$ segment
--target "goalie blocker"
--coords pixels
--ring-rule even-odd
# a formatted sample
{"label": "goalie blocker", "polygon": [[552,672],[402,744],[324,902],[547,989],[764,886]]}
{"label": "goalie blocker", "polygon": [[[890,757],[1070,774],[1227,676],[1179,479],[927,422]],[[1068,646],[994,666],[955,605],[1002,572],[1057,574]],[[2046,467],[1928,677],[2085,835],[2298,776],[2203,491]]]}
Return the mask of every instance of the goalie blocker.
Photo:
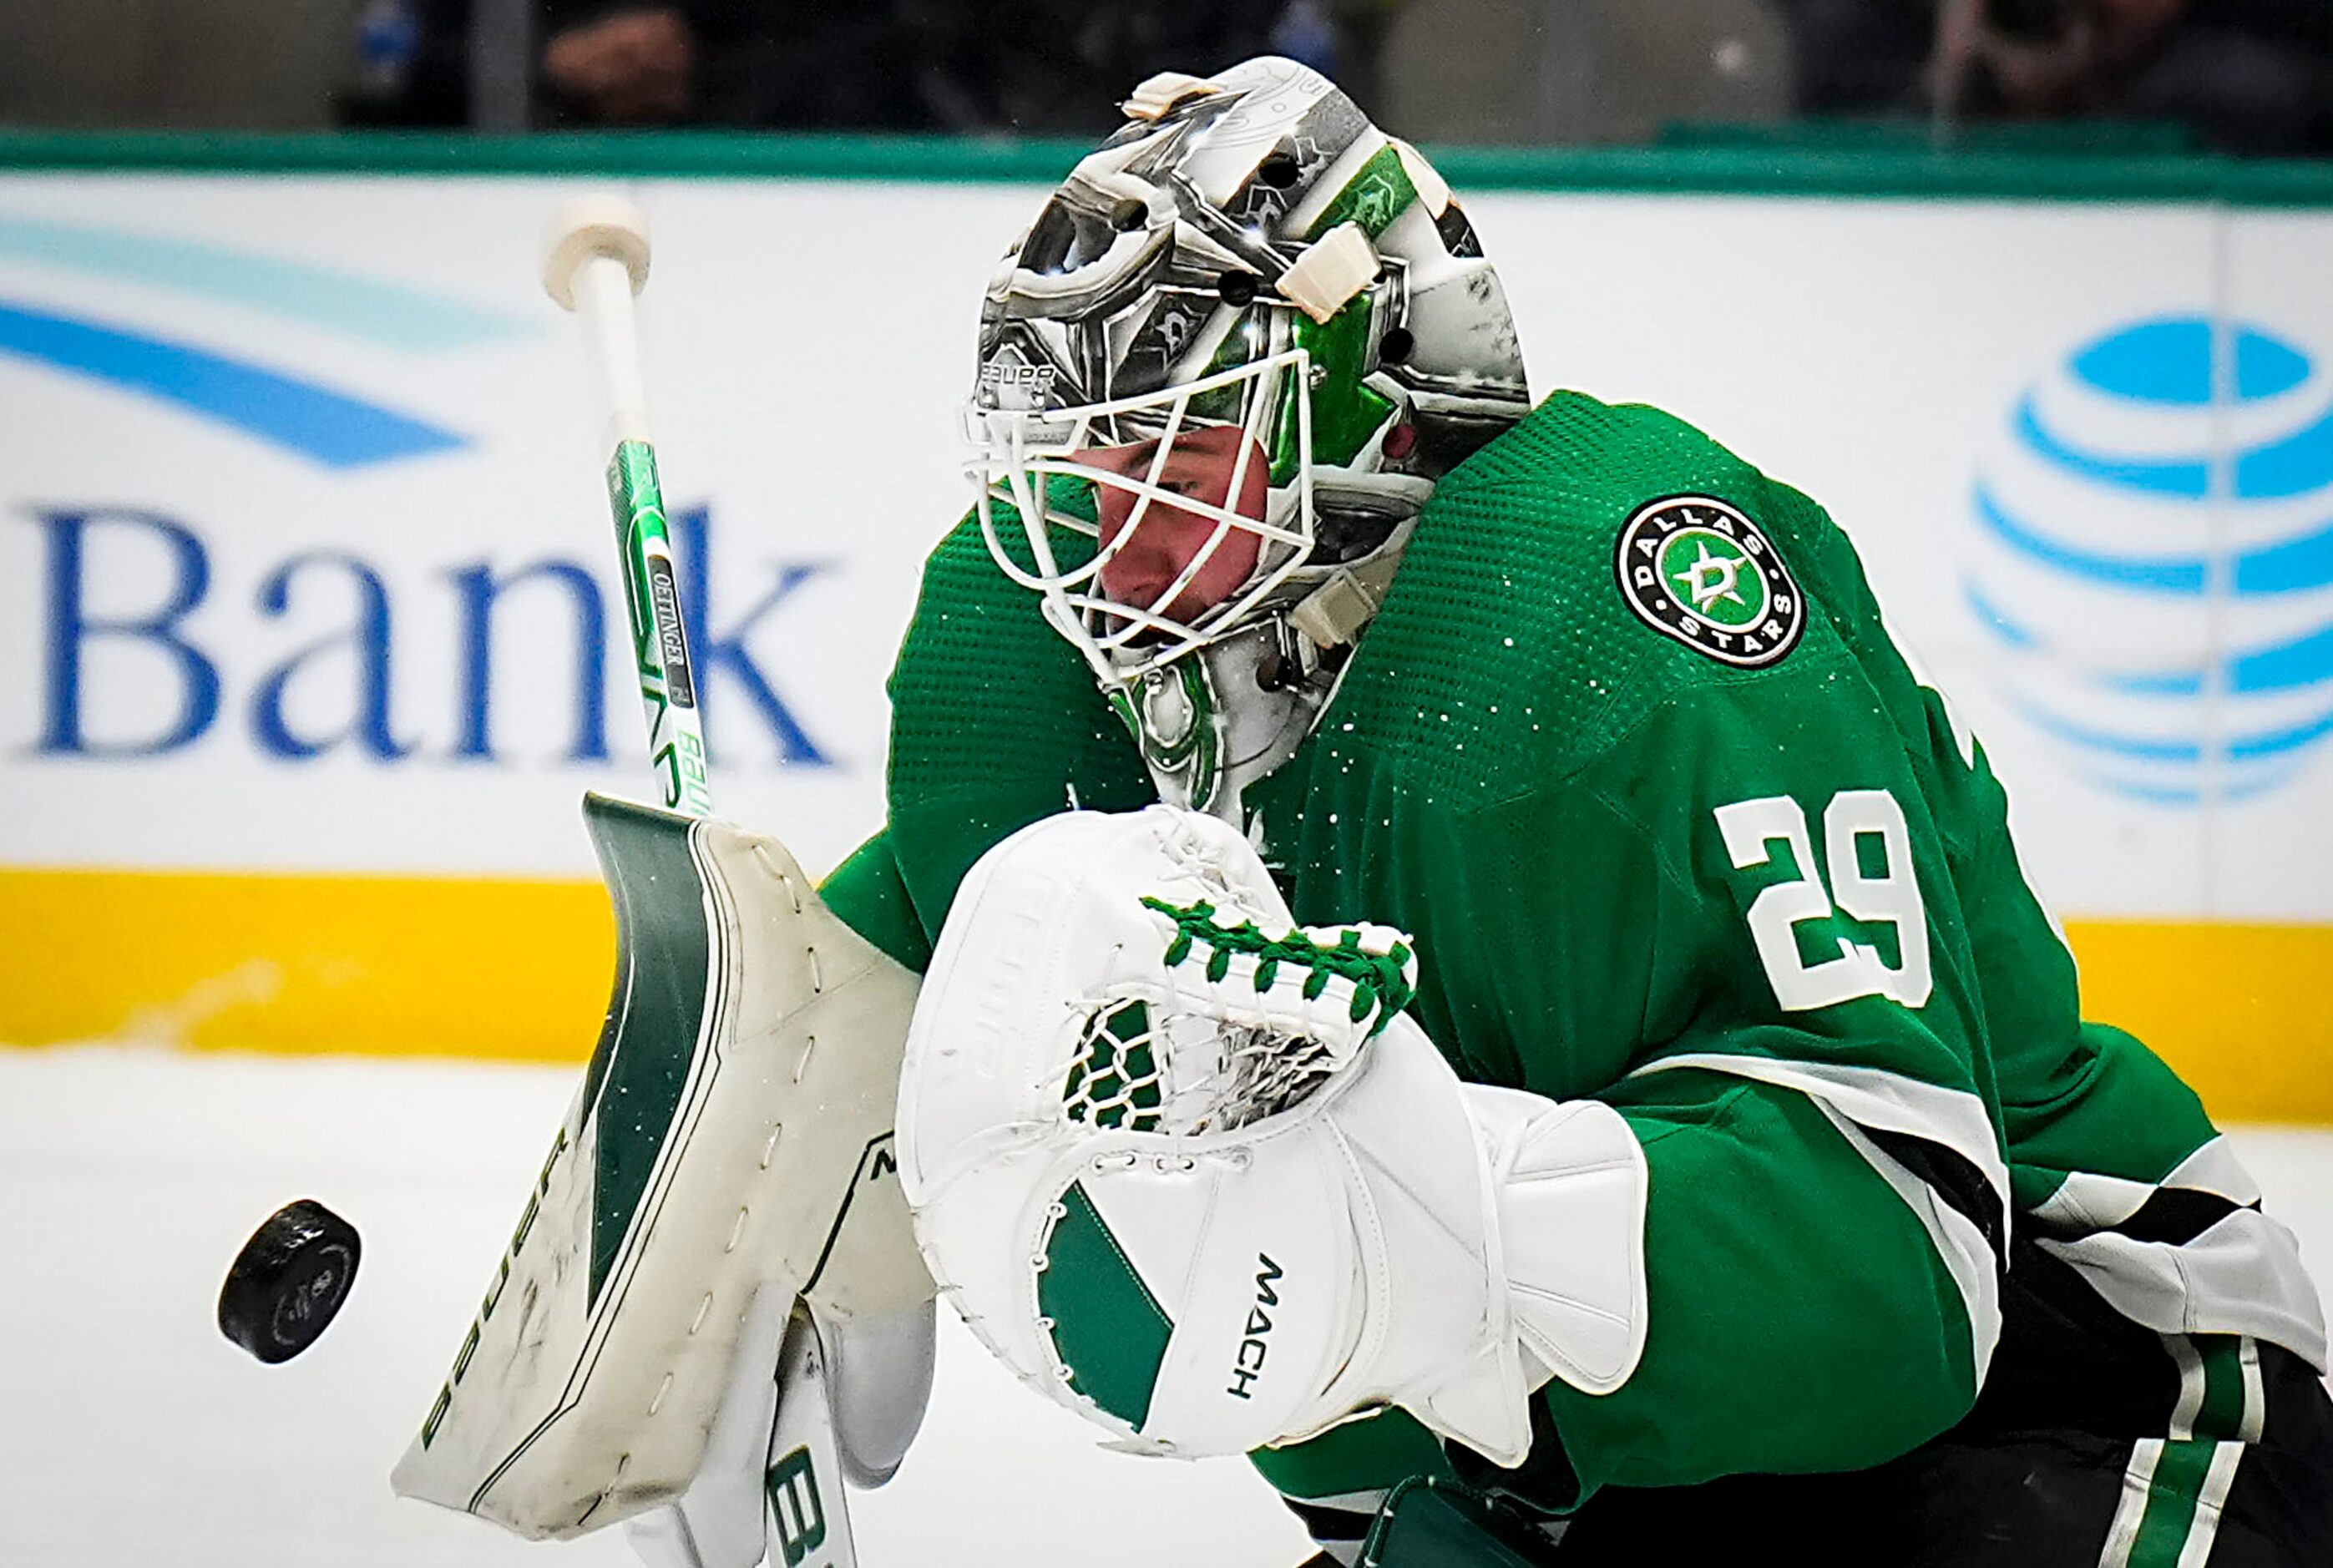
{"label": "goalie blocker", "polygon": [[[738,1424],[740,1400],[769,1405],[789,1302],[803,1295],[830,1349],[840,1467],[863,1486],[886,1478],[913,1437],[928,1389],[932,1284],[918,1260],[890,1150],[893,1096],[917,977],[843,926],[779,843],[715,819],[693,819],[594,794],[584,809],[619,920],[619,972],[602,1037],[450,1372],[391,1480],[398,1493],[480,1515],[528,1537],[568,1538],[682,1498],[706,1467],[708,1438]],[[758,1538],[761,1499],[757,1486],[740,1496],[738,1529]],[[860,1332],[891,1352],[854,1364],[849,1348]]]}

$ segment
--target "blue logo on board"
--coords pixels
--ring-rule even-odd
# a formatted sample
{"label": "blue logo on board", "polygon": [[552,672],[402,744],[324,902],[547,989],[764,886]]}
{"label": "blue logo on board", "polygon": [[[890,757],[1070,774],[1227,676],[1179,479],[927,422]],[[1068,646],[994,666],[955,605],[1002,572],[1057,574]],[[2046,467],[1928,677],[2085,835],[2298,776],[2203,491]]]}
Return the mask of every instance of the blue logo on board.
{"label": "blue logo on board", "polygon": [[2261,796],[2290,780],[2333,730],[2333,373],[2301,344],[2259,325],[2172,315],[2126,325],[2079,346],[2026,387],[2008,418],[2008,438],[1982,467],[1972,495],[1979,548],[1965,586],[1972,610],[2006,655],[2006,699],[2093,784],[2117,795],[2173,806]]}
{"label": "blue logo on board", "polygon": [[[226,546],[177,507],[38,496],[16,504],[42,534],[43,672],[34,756],[126,762],[168,756],[242,730],[260,756],[290,764],[349,754],[384,765],[507,761],[514,709],[564,720],[561,761],[594,764],[609,758],[608,711],[630,712],[628,686],[612,693],[609,675],[630,670],[620,602],[608,602],[599,562],[560,554],[512,563],[459,528],[445,535],[455,558],[401,573],[361,546],[313,545],[255,562],[250,533]],[[178,331],[0,296],[0,357],[113,387],[344,476],[473,446],[475,438],[349,388],[338,365],[315,374],[284,363],[283,343],[348,343],[350,367],[448,356],[536,330],[522,318],[380,277],[202,240],[0,210],[0,266],[126,286],[120,297],[150,314],[152,295],[220,306],[302,329],[278,337],[250,329],[231,352]],[[802,591],[832,571],[825,561],[778,560],[720,568],[732,554],[709,504],[674,513],[689,641],[715,745],[758,736],[781,766],[823,768],[839,765],[804,726],[762,638]],[[317,601],[348,606],[338,632],[286,647],[278,626]],[[522,636],[543,637],[548,614],[552,650],[518,687],[502,653]],[[170,487],[131,453],[104,483]],[[410,671],[450,668],[451,682]],[[536,619],[514,630],[513,612]]]}
{"label": "blue logo on board", "polygon": [[[466,447],[469,438],[441,425],[311,376],[116,321],[57,312],[27,301],[0,298],[0,353],[141,395],[331,469],[344,471]],[[229,303],[364,345],[424,354],[509,335],[518,323],[455,299],[360,274],[203,241],[0,212],[0,262],[24,263],[206,302]]]}

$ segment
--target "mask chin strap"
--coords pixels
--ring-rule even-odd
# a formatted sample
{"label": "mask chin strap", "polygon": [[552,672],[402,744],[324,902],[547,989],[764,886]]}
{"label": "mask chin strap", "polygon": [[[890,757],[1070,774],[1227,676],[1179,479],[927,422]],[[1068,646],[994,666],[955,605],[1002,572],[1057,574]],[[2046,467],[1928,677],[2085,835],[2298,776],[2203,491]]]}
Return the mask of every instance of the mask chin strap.
{"label": "mask chin strap", "polygon": [[[1287,760],[1311,728],[1330,695],[1329,671],[1291,642],[1290,631],[1320,651],[1352,643],[1383,606],[1403,553],[1396,550],[1350,568],[1339,568],[1289,611],[1130,681],[1104,681],[1113,707],[1132,734],[1162,800],[1243,825],[1242,791]],[[1301,671],[1293,678],[1267,673],[1292,667]]]}
{"label": "mask chin strap", "polygon": [[1194,654],[1130,682],[1108,688],[1110,705],[1131,733],[1161,797],[1167,803],[1203,813],[1215,812],[1223,785],[1222,737],[1215,698],[1206,670]]}
{"label": "mask chin strap", "polygon": [[1162,801],[1245,827],[1243,790],[1285,762],[1310,732],[1327,694],[1323,682],[1304,679],[1270,686],[1260,677],[1268,660],[1277,658],[1285,634],[1275,619],[1194,651],[1160,669],[1108,684],[1110,704],[1130,732]]}

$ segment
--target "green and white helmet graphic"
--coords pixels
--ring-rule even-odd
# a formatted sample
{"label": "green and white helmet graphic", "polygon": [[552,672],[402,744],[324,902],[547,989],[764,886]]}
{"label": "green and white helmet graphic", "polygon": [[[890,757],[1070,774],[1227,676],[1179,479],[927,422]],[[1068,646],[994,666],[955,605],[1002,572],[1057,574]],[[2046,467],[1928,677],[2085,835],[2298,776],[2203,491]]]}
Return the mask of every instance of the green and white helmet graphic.
{"label": "green and white helmet graphic", "polygon": [[[1128,124],[1070,172],[998,271],[983,310],[977,379],[964,418],[983,529],[1002,570],[1042,596],[1047,620],[1081,650],[1139,739],[1170,800],[1220,811],[1219,785],[1301,737],[1347,649],[1381,601],[1414,519],[1439,476],[1512,425],[1530,406],[1519,346],[1500,284],[1450,190],[1416,150],[1382,133],[1332,83],[1297,63],[1264,57],[1204,79],[1166,75],[1144,83],[1127,105]],[[1173,582],[1140,595],[1104,586],[1105,569],[1155,502],[1211,521],[1215,532]],[[1239,468],[1216,505],[1165,480],[1166,453],[1212,430],[1240,449]],[[1245,575],[1187,611],[1187,590],[1211,562]],[[1124,526],[1100,543],[1106,492],[1118,495]],[[1281,695],[1273,713],[1235,715],[1258,689]],[[1108,467],[1094,453],[1152,448],[1157,456]],[[1191,657],[1244,639],[1240,656]]]}

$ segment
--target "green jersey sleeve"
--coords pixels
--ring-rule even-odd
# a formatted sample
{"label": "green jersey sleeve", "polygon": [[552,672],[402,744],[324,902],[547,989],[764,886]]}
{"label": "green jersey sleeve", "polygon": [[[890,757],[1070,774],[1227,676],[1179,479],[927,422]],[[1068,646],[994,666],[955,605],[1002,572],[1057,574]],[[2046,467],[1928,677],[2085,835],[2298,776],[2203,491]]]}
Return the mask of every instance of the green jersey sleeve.
{"label": "green jersey sleeve", "polygon": [[926,563],[919,601],[888,683],[893,712],[887,778],[887,834],[907,896],[929,941],[936,939],[962,877],[987,849],[1023,825],[1064,810],[1132,811],[1157,799],[1124,726],[1110,710],[1092,674],[1042,619],[1037,596],[1010,582],[992,560],[976,521],[968,517],[942,541]]}
{"label": "green jersey sleeve", "polygon": [[[1883,630],[1858,568],[1840,574],[1852,591],[1864,666],[1902,708],[1919,704],[1929,739],[1912,752],[1949,858],[1973,976],[1982,986],[1985,1070],[2007,1150],[2018,1256],[2004,1284],[2002,1339],[1984,1395],[1996,1420],[2044,1423],[2098,1396],[2094,1381],[2159,1354],[2165,1334],[2249,1337],[2280,1344],[2321,1369],[2327,1364],[2322,1311],[2291,1233],[2261,1207],[2261,1192],[2189,1087],[2141,1041],[2117,1026],[2084,1018],[2074,957],[2024,875],[2009,823],[2009,799],[1978,740],[1954,718],[1944,697],[1914,678]],[[1769,482],[1775,510],[1828,524],[1811,500]]]}
{"label": "green jersey sleeve", "polygon": [[904,966],[919,973],[928,967],[932,942],[915,908],[887,832],[878,832],[836,867],[820,886],[820,894],[831,910],[863,938]]}

